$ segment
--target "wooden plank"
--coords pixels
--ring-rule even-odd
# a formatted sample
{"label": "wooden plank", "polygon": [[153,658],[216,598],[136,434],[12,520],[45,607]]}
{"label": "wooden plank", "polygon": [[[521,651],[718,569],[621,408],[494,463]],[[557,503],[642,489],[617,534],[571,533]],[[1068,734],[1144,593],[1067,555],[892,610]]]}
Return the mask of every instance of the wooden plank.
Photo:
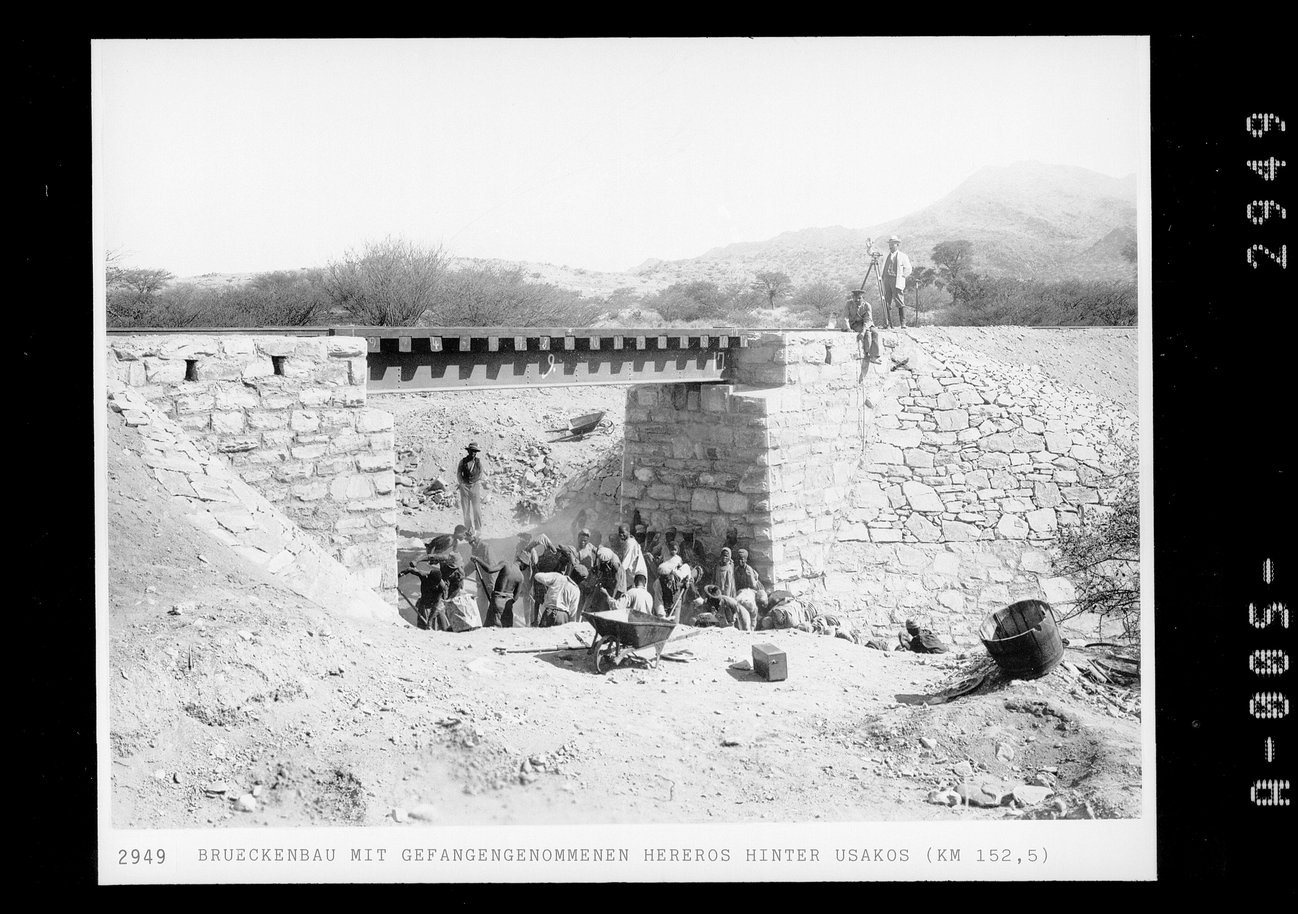
{"label": "wooden plank", "polygon": [[471,349],[471,337],[461,336],[459,339],[459,352],[469,352]]}
{"label": "wooden plank", "polygon": [[679,344],[681,349],[688,349],[690,345],[690,337],[687,335],[683,335],[679,337]]}
{"label": "wooden plank", "polygon": [[407,336],[398,337],[399,351],[402,352],[411,352],[411,337]]}
{"label": "wooden plank", "polygon": [[367,337],[367,351],[372,353],[380,351],[380,339],[376,337]]}
{"label": "wooden plank", "polygon": [[748,348],[748,340],[747,336],[742,335],[737,337],[738,343],[739,348]]}
{"label": "wooden plank", "polygon": [[496,336],[492,336],[488,338],[488,352],[495,352],[499,351],[500,339]]}
{"label": "wooden plank", "polygon": [[550,348],[550,336],[541,336],[538,340],[539,349],[543,351],[548,351]]}
{"label": "wooden plank", "polygon": [[438,336],[429,337],[430,351],[435,352],[441,352],[443,349],[443,343],[442,338]]}
{"label": "wooden plank", "polygon": [[719,338],[719,346],[724,349],[729,347],[729,341],[730,339],[728,335],[720,335]]}
{"label": "wooden plank", "polygon": [[641,350],[645,349],[646,345],[646,337],[642,336],[636,336],[636,349]]}
{"label": "wooden plank", "polygon": [[600,350],[601,338],[597,336],[589,337],[589,346],[590,350],[595,351]]}
{"label": "wooden plank", "polygon": [[527,351],[527,337],[523,336],[514,336],[514,345],[515,351]]}
{"label": "wooden plank", "polygon": [[564,336],[564,349],[570,351],[575,350],[575,337],[569,336]]}
{"label": "wooden plank", "polygon": [[700,348],[708,348],[709,344],[710,337],[706,335],[699,335],[699,344]]}
{"label": "wooden plank", "polygon": [[613,336],[613,350],[622,350],[624,343],[624,338],[621,336]]}
{"label": "wooden plank", "polygon": [[659,335],[657,339],[656,345],[659,350],[664,350],[668,348],[668,337]]}

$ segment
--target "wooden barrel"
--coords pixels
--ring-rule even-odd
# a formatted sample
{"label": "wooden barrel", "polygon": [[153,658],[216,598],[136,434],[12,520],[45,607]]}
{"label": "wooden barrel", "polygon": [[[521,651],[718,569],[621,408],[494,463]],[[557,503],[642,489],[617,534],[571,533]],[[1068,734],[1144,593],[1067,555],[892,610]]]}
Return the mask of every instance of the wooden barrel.
{"label": "wooden barrel", "polygon": [[1012,678],[1035,679],[1045,675],[1055,668],[1063,657],[1063,644],[1049,603],[1038,600],[1025,600],[1013,604],[991,615],[983,624],[980,634],[985,647],[1001,669]]}

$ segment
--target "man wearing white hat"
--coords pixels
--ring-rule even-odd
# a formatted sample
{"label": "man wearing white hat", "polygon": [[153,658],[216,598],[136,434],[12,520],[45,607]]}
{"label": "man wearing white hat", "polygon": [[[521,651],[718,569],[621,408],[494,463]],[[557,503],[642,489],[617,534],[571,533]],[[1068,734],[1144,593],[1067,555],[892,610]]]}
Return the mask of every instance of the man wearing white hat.
{"label": "man wearing white hat", "polygon": [[904,292],[907,278],[911,275],[912,267],[907,255],[900,250],[900,238],[895,234],[888,239],[889,251],[882,269],[882,280],[886,326],[891,330],[890,307],[895,303],[898,309],[900,328],[906,329]]}

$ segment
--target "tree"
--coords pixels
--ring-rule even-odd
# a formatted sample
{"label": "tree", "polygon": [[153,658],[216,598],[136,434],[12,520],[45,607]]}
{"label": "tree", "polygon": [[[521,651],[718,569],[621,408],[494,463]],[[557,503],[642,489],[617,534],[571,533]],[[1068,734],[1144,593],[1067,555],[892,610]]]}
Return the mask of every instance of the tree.
{"label": "tree", "polygon": [[815,282],[799,288],[790,303],[791,310],[797,314],[814,321],[817,326],[822,326],[844,312],[845,296],[842,288],[825,282]]}
{"label": "tree", "polygon": [[963,291],[960,282],[972,262],[973,243],[966,240],[954,240],[939,243],[932,249],[932,261],[937,265],[938,283],[949,291],[955,301],[964,300],[957,293]]}
{"label": "tree", "polygon": [[123,266],[121,251],[111,251],[106,256],[106,306],[108,323],[114,326],[126,326],[139,325],[155,307],[158,296],[175,277],[168,270],[147,268],[130,268]]}
{"label": "tree", "polygon": [[938,273],[934,268],[925,266],[913,268],[910,281],[915,290],[915,308],[917,316],[921,309],[921,294],[923,289],[936,283],[938,279]]}
{"label": "tree", "polygon": [[1083,519],[1073,525],[1061,528],[1055,545],[1060,573],[1071,581],[1076,591],[1074,603],[1059,614],[1060,621],[1086,614],[1094,615],[1100,628],[1107,621],[1118,621],[1125,636],[1135,639],[1140,634],[1139,569],[1140,547],[1138,464],[1134,451],[1129,448],[1112,480],[1115,484],[1113,497],[1108,505],[1084,511]]}
{"label": "tree", "polygon": [[789,295],[792,287],[792,279],[783,272],[771,271],[757,273],[752,286],[754,290],[766,295],[769,307],[774,308],[776,299]]}
{"label": "tree", "polygon": [[448,259],[441,248],[423,248],[403,239],[388,237],[382,241],[368,244],[362,251],[347,251],[342,261],[331,261],[326,269],[325,285],[334,305],[346,310],[357,324],[376,326],[407,326],[416,324],[422,315],[434,305],[436,293],[446,280]]}

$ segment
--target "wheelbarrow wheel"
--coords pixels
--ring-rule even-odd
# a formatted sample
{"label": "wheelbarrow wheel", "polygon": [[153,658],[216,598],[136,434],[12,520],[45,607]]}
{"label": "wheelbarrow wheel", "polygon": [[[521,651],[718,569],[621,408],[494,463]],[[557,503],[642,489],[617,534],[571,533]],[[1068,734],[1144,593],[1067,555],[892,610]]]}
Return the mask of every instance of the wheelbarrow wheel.
{"label": "wheelbarrow wheel", "polygon": [[616,665],[614,661],[614,655],[617,650],[617,645],[610,641],[603,643],[599,649],[595,652],[595,669],[598,674],[603,674]]}

